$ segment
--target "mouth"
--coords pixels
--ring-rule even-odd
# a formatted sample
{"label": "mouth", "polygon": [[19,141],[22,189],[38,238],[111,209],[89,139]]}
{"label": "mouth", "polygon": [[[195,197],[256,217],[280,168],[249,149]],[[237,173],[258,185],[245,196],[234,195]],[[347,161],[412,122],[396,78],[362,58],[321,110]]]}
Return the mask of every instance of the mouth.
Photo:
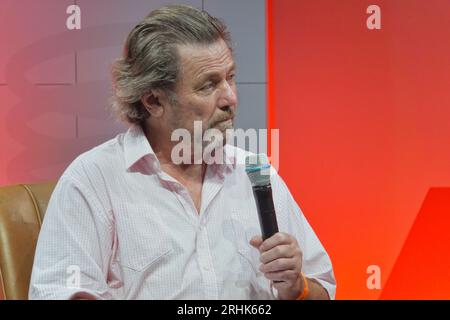
{"label": "mouth", "polygon": [[224,119],[218,122],[218,123],[231,122],[233,121],[234,117],[230,117],[225,119]]}
{"label": "mouth", "polygon": [[233,117],[230,117],[232,118],[228,118],[220,121],[215,125],[218,126],[228,128],[232,126],[233,124]]}

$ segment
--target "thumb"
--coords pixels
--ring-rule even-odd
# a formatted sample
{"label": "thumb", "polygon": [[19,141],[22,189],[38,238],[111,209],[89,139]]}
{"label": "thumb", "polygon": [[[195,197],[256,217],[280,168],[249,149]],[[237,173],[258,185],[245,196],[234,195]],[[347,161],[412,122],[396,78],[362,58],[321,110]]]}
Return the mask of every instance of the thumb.
{"label": "thumb", "polygon": [[249,243],[254,247],[259,250],[259,248],[263,241],[261,236],[253,236],[250,241]]}

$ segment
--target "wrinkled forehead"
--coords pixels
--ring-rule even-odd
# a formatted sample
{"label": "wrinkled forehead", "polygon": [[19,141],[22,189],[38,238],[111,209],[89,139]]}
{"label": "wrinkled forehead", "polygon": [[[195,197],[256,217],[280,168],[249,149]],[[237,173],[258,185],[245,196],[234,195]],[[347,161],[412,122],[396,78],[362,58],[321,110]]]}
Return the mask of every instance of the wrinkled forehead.
{"label": "wrinkled forehead", "polygon": [[195,79],[201,78],[204,74],[214,72],[226,74],[235,67],[232,52],[224,41],[221,39],[216,42],[209,44],[183,45],[177,46],[180,65],[180,78],[184,81],[195,81]]}

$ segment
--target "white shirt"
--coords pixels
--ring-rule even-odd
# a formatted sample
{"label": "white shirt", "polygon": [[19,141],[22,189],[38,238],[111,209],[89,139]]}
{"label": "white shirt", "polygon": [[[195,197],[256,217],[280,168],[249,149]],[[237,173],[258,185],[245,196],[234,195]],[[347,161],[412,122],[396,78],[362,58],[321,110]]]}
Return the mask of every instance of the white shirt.
{"label": "white shirt", "polygon": [[[66,170],[60,179],[51,197],[38,240],[29,291],[29,299],[60,299],[83,298],[116,299],[275,299],[269,282],[259,270],[259,252],[249,244],[250,237],[260,234],[256,205],[242,159],[246,155],[243,150],[227,145],[226,154],[231,163],[224,165],[208,165],[203,184],[199,215],[186,188],[160,169],[159,162],[140,126],[132,126],[127,132],[79,156]],[[335,280],[329,257],[281,178],[275,173],[271,179],[279,230],[295,236],[303,252],[303,271],[307,277],[314,278],[327,290],[332,299],[335,295]]]}

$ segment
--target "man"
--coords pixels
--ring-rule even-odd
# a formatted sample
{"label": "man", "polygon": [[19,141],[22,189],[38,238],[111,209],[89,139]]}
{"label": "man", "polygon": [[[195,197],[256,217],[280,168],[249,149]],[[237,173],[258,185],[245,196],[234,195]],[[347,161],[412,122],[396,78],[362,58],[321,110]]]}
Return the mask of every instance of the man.
{"label": "man", "polygon": [[52,195],[38,241],[29,293],[32,299],[334,299],[335,283],[331,263],[325,251],[280,177],[274,173],[271,179],[280,232],[263,242],[260,234],[254,198],[249,180],[239,160],[245,155],[244,151],[228,145],[222,148],[227,161],[207,165],[205,161],[177,164],[173,160],[173,148],[178,142],[171,139],[173,131],[182,128],[194,134],[194,121],[201,122],[202,130],[215,129],[222,133],[231,128],[237,105],[235,70],[229,36],[223,23],[204,12],[185,6],[170,6],[154,11],[133,29],[127,39],[123,57],[113,65],[115,98],[114,107],[120,117],[131,125],[128,131],[78,157],[62,175]]}

